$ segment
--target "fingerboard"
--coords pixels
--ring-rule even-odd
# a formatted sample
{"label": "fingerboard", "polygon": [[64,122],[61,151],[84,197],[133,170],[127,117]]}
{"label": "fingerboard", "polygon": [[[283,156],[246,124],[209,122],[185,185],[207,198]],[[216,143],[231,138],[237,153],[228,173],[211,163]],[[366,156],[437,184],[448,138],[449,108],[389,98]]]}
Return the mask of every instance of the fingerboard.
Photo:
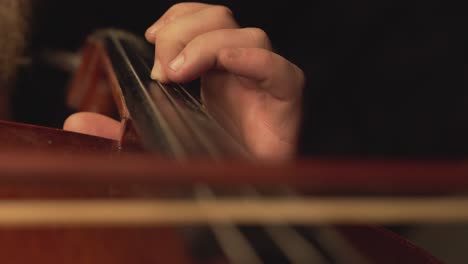
{"label": "fingerboard", "polygon": [[133,123],[147,150],[179,159],[184,159],[196,156],[210,157],[214,160],[221,158],[251,158],[245,148],[228,133],[205,109],[200,101],[181,85],[175,83],[163,84],[150,78],[154,55],[154,49],[150,45],[138,38],[125,32],[110,30],[96,34],[104,45],[109,59],[118,81]]}

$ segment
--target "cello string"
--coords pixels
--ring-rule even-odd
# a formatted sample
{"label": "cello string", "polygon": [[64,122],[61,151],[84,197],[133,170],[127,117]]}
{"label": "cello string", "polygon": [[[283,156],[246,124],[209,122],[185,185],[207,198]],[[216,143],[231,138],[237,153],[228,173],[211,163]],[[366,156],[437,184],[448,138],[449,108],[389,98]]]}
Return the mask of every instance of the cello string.
{"label": "cello string", "polygon": [[127,66],[136,82],[138,83],[138,87],[141,91],[144,96],[145,101],[155,115],[165,135],[171,149],[178,158],[185,157],[186,155],[184,149],[174,134],[171,130],[167,120],[164,119],[157,106],[153,101],[147,91],[142,81],[138,75],[136,70],[129,58],[118,37],[114,32],[109,32],[110,38],[113,43],[120,54],[122,59]]}
{"label": "cello string", "polygon": [[[255,251],[248,241],[238,229],[231,224],[227,223],[222,225],[215,223],[210,223],[210,226],[224,253],[229,260],[233,264],[261,264],[262,262],[258,255],[257,255]],[[195,189],[195,195],[197,198],[210,199],[215,199],[214,193],[206,186],[197,186]]]}
{"label": "cello string", "polygon": [[203,135],[203,133],[193,121],[190,117],[189,119],[187,112],[183,109],[176,103],[176,99],[171,96],[167,89],[167,87],[162,84],[158,81],[156,82],[168,99],[169,99],[176,110],[185,122],[188,127],[190,128],[194,135],[198,140],[205,148],[205,149],[212,159],[213,157],[214,161],[219,159],[220,153],[219,149],[216,148],[214,144]]}
{"label": "cello string", "polygon": [[[322,264],[329,263],[327,259],[322,254],[315,246],[307,241],[299,232],[284,224],[275,225],[264,225],[262,227],[271,238],[289,259],[292,264],[307,264],[311,263]],[[253,188],[247,188],[244,193],[251,197],[258,198],[260,195],[258,191]]]}
{"label": "cello string", "polygon": [[[230,144],[236,146],[236,151],[240,153],[247,158],[248,156],[246,152],[238,146],[239,144],[225,132],[222,128],[201,106],[187,91],[186,89],[179,84],[163,84],[157,80],[151,80],[147,90],[151,90],[157,87],[162,91],[166,99],[168,100],[177,116],[187,128],[191,130],[194,137],[189,140],[194,140],[199,144],[203,146],[204,153],[209,155],[214,161],[219,160],[222,154],[222,145]],[[134,54],[138,63],[142,65],[144,73],[139,72],[145,76],[150,76],[151,68],[146,60],[139,54]],[[222,141],[217,137],[208,137],[214,133],[221,134],[222,136]],[[155,87],[151,85],[155,83]],[[157,107],[157,102],[154,103]]]}
{"label": "cello string", "polygon": [[160,108],[160,112],[164,115],[166,119],[171,121],[170,123],[172,130],[175,134],[174,136],[179,140],[184,148],[185,152],[190,156],[200,154],[205,155],[209,155],[214,156],[206,146],[199,140],[197,140],[197,135],[194,136],[194,130],[187,121],[185,117],[183,116],[183,112],[175,105],[172,97],[167,95],[167,91],[154,82],[150,82],[148,85],[148,89],[155,102]]}
{"label": "cello string", "polygon": [[[311,257],[310,255],[306,256],[303,254],[298,256],[298,252],[311,252],[309,245],[300,239],[302,238],[289,229],[285,228],[281,230],[275,229],[271,227],[265,227],[270,235],[288,256],[293,260],[292,263],[310,263],[311,258],[313,259],[316,264],[318,257],[316,256]],[[168,93],[167,88],[158,81],[157,82],[158,85],[175,108],[192,130],[197,138],[203,143],[212,157],[216,158],[219,154],[210,141],[203,137],[199,130],[185,113],[175,102],[174,98]],[[231,244],[235,240],[236,235],[233,229],[227,229],[222,227],[213,227],[218,237],[221,237],[220,233],[222,233],[224,237],[228,236]],[[308,248],[305,250],[296,250],[299,248]],[[231,260],[233,256],[239,254],[231,254]],[[288,247],[288,245],[294,245],[294,247]],[[284,238],[288,236],[288,240]],[[237,243],[238,248],[240,243]],[[246,261],[242,261],[243,264]],[[223,230],[219,229],[223,228]]]}
{"label": "cello string", "polygon": [[[238,142],[234,140],[214,118],[205,111],[198,101],[195,100],[186,89],[179,84],[165,85],[158,81],[156,81],[157,85],[161,88],[176,110],[179,114],[181,118],[192,131],[197,140],[204,146],[207,153],[214,161],[220,160],[224,154],[230,154],[230,153],[223,153],[223,147],[225,152],[227,148],[222,145],[230,145],[235,146],[235,151],[244,158],[249,158],[249,154],[241,147]],[[217,133],[222,136],[222,141],[217,137]],[[149,66],[145,64],[149,74]],[[140,58],[143,64],[145,62]]]}
{"label": "cello string", "polygon": [[222,126],[220,124],[206,109],[201,103],[199,100],[198,100],[191,94],[182,86],[180,84],[176,84],[178,87],[182,92],[193,104],[197,106],[198,110],[203,113],[206,117],[212,121],[211,123],[218,128],[219,131],[223,133],[226,137],[231,139],[231,140],[236,146],[238,150],[242,152],[243,156],[248,159],[253,159],[253,158],[238,141],[234,139],[230,133]]}
{"label": "cello string", "polygon": [[289,259],[292,264],[307,264],[311,263],[322,264],[329,263],[315,247],[306,240],[296,231],[287,226],[263,226],[263,227],[275,243],[280,247],[283,252]]}
{"label": "cello string", "polygon": [[[328,252],[328,256],[330,256],[335,260],[332,262],[339,264],[370,264],[369,260],[366,259],[361,253],[342,237],[339,233],[334,230],[332,226],[326,224],[321,226],[315,227],[309,227],[306,229],[311,236]],[[299,194],[293,190],[289,188],[285,188],[283,191],[286,196],[296,198],[296,199],[301,198]]]}
{"label": "cello string", "polygon": [[[185,123],[191,130],[200,143],[204,146],[211,158],[215,159],[219,156],[219,152],[210,141],[206,139],[203,135],[203,133],[188,116],[187,112],[178,105],[177,101],[169,92],[167,87],[158,80],[154,80],[154,83],[162,90],[166,97],[180,116]],[[149,76],[151,70],[149,66],[145,60],[139,55],[138,58],[146,70],[146,74]]]}
{"label": "cello string", "polygon": [[356,249],[337,232],[333,227],[329,226],[321,226],[314,231],[314,235],[318,240],[331,254],[334,258],[335,263],[340,264],[371,264],[372,262],[368,259]]}

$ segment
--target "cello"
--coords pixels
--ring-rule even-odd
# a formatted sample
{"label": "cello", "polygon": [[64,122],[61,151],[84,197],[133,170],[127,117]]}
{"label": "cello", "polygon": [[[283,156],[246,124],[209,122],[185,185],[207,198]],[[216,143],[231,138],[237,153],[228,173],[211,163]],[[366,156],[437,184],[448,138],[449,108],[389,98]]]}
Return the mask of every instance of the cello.
{"label": "cello", "polygon": [[468,163],[464,161],[446,161],[356,160],[307,158],[284,164],[266,164],[254,161],[246,152],[203,107],[198,98],[178,84],[164,85],[148,78],[154,50],[137,36],[116,29],[104,29],[91,34],[83,47],[81,64],[69,84],[67,103],[76,110],[97,112],[121,120],[121,136],[117,141],[50,128],[10,122],[0,122],[0,136],[3,146],[0,156],[0,246],[3,257],[10,263],[22,263],[34,261],[41,263],[350,263],[443,263],[429,253],[380,225],[459,222],[468,220],[468,214],[464,213],[468,201],[463,195],[467,188]]}

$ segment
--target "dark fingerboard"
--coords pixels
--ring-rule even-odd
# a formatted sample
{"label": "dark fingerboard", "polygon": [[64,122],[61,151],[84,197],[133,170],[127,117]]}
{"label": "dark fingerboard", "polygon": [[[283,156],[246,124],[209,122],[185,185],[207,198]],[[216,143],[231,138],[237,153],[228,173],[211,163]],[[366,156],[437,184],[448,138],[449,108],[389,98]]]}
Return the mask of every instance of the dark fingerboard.
{"label": "dark fingerboard", "polygon": [[99,33],[117,78],[133,123],[147,150],[180,159],[197,156],[206,156],[215,159],[224,157],[235,158],[248,158],[249,155],[239,142],[234,139],[205,109],[199,100],[195,97],[181,85],[175,83],[163,84],[150,78],[154,55],[153,48],[141,39],[124,32],[109,30]]}

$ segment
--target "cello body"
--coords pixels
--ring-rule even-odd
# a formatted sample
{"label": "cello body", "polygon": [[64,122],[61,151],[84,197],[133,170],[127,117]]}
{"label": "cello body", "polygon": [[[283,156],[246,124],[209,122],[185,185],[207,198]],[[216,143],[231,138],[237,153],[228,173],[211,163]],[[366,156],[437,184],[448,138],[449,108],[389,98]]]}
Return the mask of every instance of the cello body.
{"label": "cello body", "polygon": [[[192,156],[182,162],[174,159],[164,140],[154,142],[144,133],[149,133],[142,123],[143,118],[128,99],[128,91],[123,88],[125,81],[106,44],[106,38],[125,39],[140,51],[139,43],[125,33],[110,30],[101,32],[90,37],[83,47],[81,62],[68,87],[68,105],[76,110],[100,113],[121,120],[121,137],[117,141],[50,128],[0,121],[0,137],[3,147],[0,153],[0,195],[3,203],[10,201],[48,201],[65,200],[103,201],[135,200],[169,196],[184,197],[186,191],[200,184],[228,191],[248,185],[264,188],[277,188],[287,186],[301,194],[328,195],[348,193],[373,195],[430,194],[442,194],[465,191],[468,186],[464,176],[468,174],[468,164],[448,162],[433,163],[430,169],[425,162],[302,159],[288,164],[258,164],[236,159],[225,159],[218,163],[205,156]],[[263,253],[277,249],[254,235],[264,226],[254,223],[229,225],[242,233],[258,251],[255,258],[237,258],[222,246],[222,239],[216,237],[216,223],[161,223],[137,225],[131,224],[82,223],[37,225],[31,220],[20,222],[8,219],[8,214],[0,212],[0,253],[8,263],[123,263],[237,263],[286,263],[304,263],[313,258],[308,256],[296,261],[283,250],[282,258]],[[316,263],[443,263],[429,253],[387,229],[375,223],[341,222],[311,223],[307,232],[321,235],[312,239],[322,253]],[[235,147],[220,145],[219,149],[232,153],[237,151]],[[285,228],[289,224],[277,224],[272,227]],[[170,116],[169,110],[161,109],[166,116]],[[2,204],[0,209],[10,209]],[[440,175],[445,177],[442,185]],[[195,153],[205,153],[197,149]],[[319,245],[327,240],[327,245]],[[217,241],[219,245],[211,248]]]}

